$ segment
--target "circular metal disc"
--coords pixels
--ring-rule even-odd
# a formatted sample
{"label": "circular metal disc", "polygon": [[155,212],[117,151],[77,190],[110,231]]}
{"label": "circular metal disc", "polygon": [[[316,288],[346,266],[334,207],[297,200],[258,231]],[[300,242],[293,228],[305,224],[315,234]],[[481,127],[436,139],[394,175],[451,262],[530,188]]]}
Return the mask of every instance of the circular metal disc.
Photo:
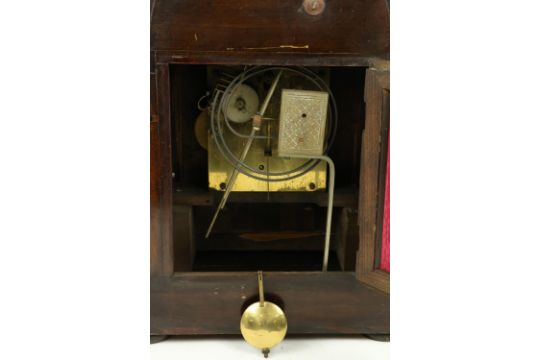
{"label": "circular metal disc", "polygon": [[287,330],[287,321],[284,313],[280,307],[270,301],[265,301],[262,307],[259,302],[251,304],[244,312],[241,318],[240,326],[241,332],[246,342],[255,347],[261,349],[268,349],[280,343],[285,337]]}
{"label": "circular metal disc", "polygon": [[208,140],[209,120],[210,122],[208,111],[205,110],[200,113],[195,122],[194,130],[196,139],[200,146],[207,150],[208,148]]}
{"label": "circular metal disc", "polygon": [[226,115],[228,119],[236,123],[242,123],[246,122],[257,112],[259,104],[259,99],[257,93],[249,85],[241,84],[236,86],[229,97],[226,109]]}

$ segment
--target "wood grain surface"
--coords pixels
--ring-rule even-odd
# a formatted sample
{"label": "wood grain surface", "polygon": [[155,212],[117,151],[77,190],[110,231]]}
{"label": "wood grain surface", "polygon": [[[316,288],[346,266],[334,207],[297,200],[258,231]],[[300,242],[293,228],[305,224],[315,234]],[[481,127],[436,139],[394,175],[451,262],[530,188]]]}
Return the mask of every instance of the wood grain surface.
{"label": "wood grain surface", "polygon": [[366,124],[363,134],[361,158],[358,221],[360,230],[360,242],[356,270],[359,279],[367,284],[378,288],[388,293],[390,289],[389,274],[376,269],[376,263],[375,259],[377,252],[378,230],[381,226],[381,219],[378,215],[380,207],[384,204],[383,194],[384,190],[383,183],[379,180],[383,175],[381,161],[383,143],[382,139],[386,121],[390,120],[384,117],[390,113],[384,108],[390,105],[385,100],[385,93],[390,90],[389,73],[386,63],[382,62],[377,68],[371,68],[367,70],[365,95],[366,109]]}
{"label": "wood grain surface", "polygon": [[151,31],[151,49],[161,51],[188,51],[263,52],[268,51],[285,53],[338,54],[355,54],[359,56],[386,57],[389,51],[389,17],[387,5],[384,0],[352,0],[328,1],[325,11],[320,16],[310,16],[302,10],[302,0],[265,1],[261,0],[157,0],[153,8]]}
{"label": "wood grain surface", "polygon": [[[294,272],[282,273],[269,272],[264,274],[265,298],[282,306],[287,317],[289,326],[288,334],[389,334],[389,295],[358,282],[353,272],[303,273]],[[223,334],[239,334],[239,323],[243,308],[256,301],[258,290],[256,272],[241,273],[179,273],[172,277],[153,278],[151,289],[151,335],[166,334],[186,335]]]}

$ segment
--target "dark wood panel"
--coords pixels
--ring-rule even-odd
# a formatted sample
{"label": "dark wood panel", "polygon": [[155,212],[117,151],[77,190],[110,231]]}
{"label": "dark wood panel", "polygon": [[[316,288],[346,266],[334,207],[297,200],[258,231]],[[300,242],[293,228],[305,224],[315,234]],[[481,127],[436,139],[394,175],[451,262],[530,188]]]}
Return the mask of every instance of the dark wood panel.
{"label": "dark wood panel", "polygon": [[173,231],[174,253],[174,267],[175,271],[191,271],[196,249],[193,226],[193,208],[190,206],[173,206]]}
{"label": "dark wood panel", "polygon": [[384,0],[352,0],[328,1],[324,13],[318,16],[309,16],[302,10],[302,0],[284,0],[278,1],[248,0],[159,0],[154,7],[152,15],[151,36],[151,48],[155,50],[187,50],[191,51],[258,52],[304,53],[355,54],[359,56],[387,56],[389,51],[389,15],[387,6]]}
{"label": "dark wood panel", "polygon": [[335,229],[334,243],[333,241],[332,246],[336,250],[338,258],[343,270],[348,271],[354,271],[356,267],[356,256],[359,244],[359,231],[356,219],[357,219],[357,213],[356,209],[350,208],[343,208],[340,212],[336,212],[337,222]]}
{"label": "dark wood panel", "polygon": [[[353,273],[330,272],[326,273],[268,273],[264,274],[265,292],[268,298],[275,298],[282,304],[290,326],[287,334],[389,334],[389,295],[357,281]],[[242,309],[257,296],[257,283],[256,272],[250,273],[202,273],[198,274],[188,273],[167,277],[153,278],[151,288],[151,334],[187,335],[222,334],[239,334],[239,323]]]}
{"label": "dark wood panel", "polygon": [[152,51],[156,59],[156,63],[187,64],[240,65],[271,65],[294,66],[331,66],[354,67],[363,67],[371,65],[375,58],[371,56],[361,56],[353,54],[339,54],[325,53],[321,54],[313,53],[294,53],[263,51],[259,52],[239,51],[229,52],[219,51],[194,51],[176,50],[174,51]]}
{"label": "dark wood panel", "polygon": [[376,226],[379,190],[379,170],[381,135],[381,110],[382,92],[378,77],[377,71],[373,69],[368,69],[366,76],[366,89],[365,93],[366,111],[366,125],[362,135],[362,152],[360,174],[359,207],[360,244],[359,255],[359,271],[366,272],[373,270],[373,266],[375,246]]}
{"label": "dark wood panel", "polygon": [[160,185],[160,170],[159,141],[159,119],[157,114],[156,83],[155,73],[151,73],[150,80],[150,271],[152,275],[157,275],[160,271],[160,252],[159,248],[160,240],[160,198],[161,194]]}
{"label": "dark wood panel", "polygon": [[157,113],[159,120],[159,144],[158,148],[159,158],[159,167],[157,175],[159,176],[159,224],[160,232],[159,236],[152,245],[155,249],[156,254],[153,262],[157,264],[157,270],[160,275],[169,275],[174,273],[174,250],[172,238],[172,175],[171,152],[171,146],[170,87],[169,66],[164,64],[157,64],[155,69],[157,96],[156,95],[157,109]]}
{"label": "dark wood panel", "polygon": [[380,264],[382,240],[382,235],[384,212],[384,205],[386,196],[385,191],[387,162],[388,148],[389,134],[390,118],[389,114],[390,110],[389,106],[390,102],[390,90],[385,89],[382,93],[381,134],[380,154],[379,165],[379,185],[378,183],[379,192],[377,208],[377,228],[375,246],[374,268],[380,268]]}
{"label": "dark wood panel", "polygon": [[[231,192],[227,203],[311,203],[326,208],[328,195],[326,192],[315,192],[271,192],[269,201],[267,192]],[[177,188],[173,196],[175,205],[210,206],[217,206],[224,192],[216,191],[210,191],[202,189]],[[349,188],[335,189],[334,200],[334,207],[357,207],[358,193],[355,189]]]}
{"label": "dark wood panel", "polygon": [[160,202],[159,197],[160,197],[159,176],[158,170],[159,164],[159,157],[158,148],[159,144],[158,129],[158,122],[156,118],[150,124],[150,188],[150,268],[151,274],[159,274],[159,270],[160,266],[159,261],[159,255],[160,219],[159,215],[160,211],[159,206]]}

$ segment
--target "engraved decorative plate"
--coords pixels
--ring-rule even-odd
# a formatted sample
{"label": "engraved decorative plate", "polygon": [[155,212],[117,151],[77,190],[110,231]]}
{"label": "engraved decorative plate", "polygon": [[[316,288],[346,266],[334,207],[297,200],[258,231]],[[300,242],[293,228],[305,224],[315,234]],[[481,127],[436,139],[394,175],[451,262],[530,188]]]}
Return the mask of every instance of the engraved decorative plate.
{"label": "engraved decorative plate", "polygon": [[306,156],[323,154],[328,103],[328,93],[324,92],[285,89],[282,91],[280,117],[279,132],[278,152],[280,156],[295,155],[302,155]]}

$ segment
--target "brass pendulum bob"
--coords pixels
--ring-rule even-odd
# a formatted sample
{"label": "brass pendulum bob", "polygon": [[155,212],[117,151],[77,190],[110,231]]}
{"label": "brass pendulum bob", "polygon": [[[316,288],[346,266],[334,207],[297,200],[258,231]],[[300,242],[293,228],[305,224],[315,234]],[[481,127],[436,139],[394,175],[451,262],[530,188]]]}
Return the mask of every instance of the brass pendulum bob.
{"label": "brass pendulum bob", "polygon": [[258,271],[259,301],[250,305],[244,312],[241,318],[240,326],[241,332],[246,342],[255,347],[261,349],[265,358],[267,358],[271,348],[280,343],[285,337],[287,330],[287,321],[283,310],[275,304],[264,299],[264,291],[263,286],[262,271]]}

